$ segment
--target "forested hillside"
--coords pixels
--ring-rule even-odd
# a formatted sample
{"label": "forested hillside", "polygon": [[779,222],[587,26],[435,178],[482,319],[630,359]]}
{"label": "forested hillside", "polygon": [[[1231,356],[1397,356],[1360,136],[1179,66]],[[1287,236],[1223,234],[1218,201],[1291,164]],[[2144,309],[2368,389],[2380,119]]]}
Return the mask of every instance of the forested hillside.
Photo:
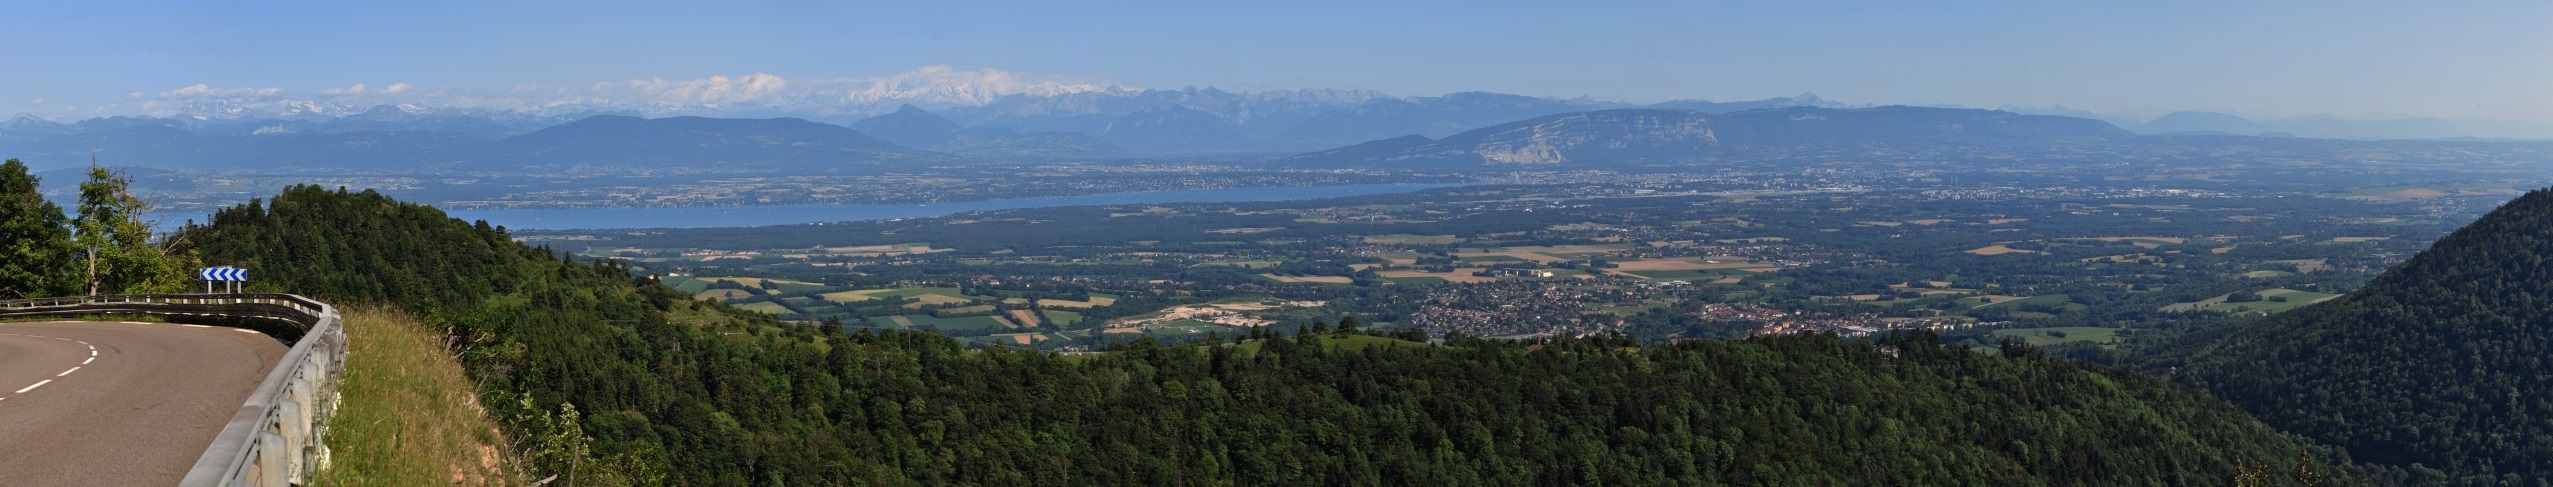
{"label": "forested hillside", "polygon": [[2016,343],[2002,357],[1973,353],[1918,333],[1861,343],[1827,336],[1789,336],[1644,347],[1612,338],[1492,341],[1459,338],[1435,346],[1332,331],[1251,336],[1241,345],[1151,346],[1080,356],[966,347],[927,333],[843,333],[839,328],[791,324],[684,296],[614,264],[566,262],[512,241],[503,230],[446,218],[438,209],[302,185],[266,201],[226,210],[180,237],[208,261],[256,268],[259,288],[407,308],[451,330],[466,366],[533,467],[575,476],[578,485],[845,485],[1262,485],[1777,484],[1826,485],[2208,485],[2235,479],[2240,461],[2284,477],[2329,469],[2301,457],[2298,446],[2226,404],[2174,384],[2134,373],[2048,359]]}
{"label": "forested hillside", "polygon": [[2360,461],[2401,466],[2420,464],[2460,476],[2531,478],[2540,486],[2553,472],[2553,388],[2553,260],[2553,190],[2538,190],[2513,200],[2344,297],[2272,319],[2222,337],[2200,337],[2184,352],[2161,360],[2157,369],[2177,365],[2187,379],[2251,410],[2267,423],[2347,449]]}

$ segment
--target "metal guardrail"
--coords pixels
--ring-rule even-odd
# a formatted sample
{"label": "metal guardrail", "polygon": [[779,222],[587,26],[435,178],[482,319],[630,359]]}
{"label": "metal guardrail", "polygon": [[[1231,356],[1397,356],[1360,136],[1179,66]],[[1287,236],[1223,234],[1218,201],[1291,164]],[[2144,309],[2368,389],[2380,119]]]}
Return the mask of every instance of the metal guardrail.
{"label": "metal guardrail", "polygon": [[323,441],[327,419],[334,412],[347,343],[338,312],[325,303],[290,294],[175,294],[167,295],[113,295],[26,299],[0,301],[0,318],[36,316],[135,314],[227,320],[229,325],[256,328],[295,341],[292,346],[223,429],[181,481],[182,486],[285,486],[306,484],[327,463],[328,451]]}

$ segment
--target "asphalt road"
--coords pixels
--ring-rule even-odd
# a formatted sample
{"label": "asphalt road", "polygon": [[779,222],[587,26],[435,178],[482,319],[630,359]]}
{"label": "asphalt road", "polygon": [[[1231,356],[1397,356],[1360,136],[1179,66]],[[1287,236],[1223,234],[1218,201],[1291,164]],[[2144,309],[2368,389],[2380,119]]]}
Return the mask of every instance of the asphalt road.
{"label": "asphalt road", "polygon": [[289,347],[270,336],[231,328],[108,322],[46,322],[38,323],[0,323],[0,486],[84,485],[175,485]]}

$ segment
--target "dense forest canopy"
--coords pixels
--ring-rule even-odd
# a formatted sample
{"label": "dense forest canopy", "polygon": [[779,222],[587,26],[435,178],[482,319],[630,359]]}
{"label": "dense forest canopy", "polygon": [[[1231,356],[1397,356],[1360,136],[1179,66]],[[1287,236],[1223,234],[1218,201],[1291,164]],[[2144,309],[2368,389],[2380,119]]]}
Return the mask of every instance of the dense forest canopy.
{"label": "dense forest canopy", "polygon": [[2517,198],[2344,297],[2229,333],[2196,335],[2181,351],[2155,360],[2157,370],[2178,366],[2183,377],[2243,406],[2274,426],[2344,448],[2360,461],[2406,466],[2417,464],[2467,475],[2507,475],[2541,480],[2553,474],[2553,396],[2553,386],[2553,268],[2553,190],[2538,190]]}
{"label": "dense forest canopy", "polygon": [[211,261],[243,263],[262,273],[257,288],[408,307],[450,326],[466,364],[534,467],[598,484],[1404,484],[1439,485],[1607,483],[1985,485],[2116,483],[2175,485],[2215,483],[2237,476],[2237,461],[2282,472],[2321,469],[2291,442],[2225,404],[2157,378],[2043,357],[2016,343],[2004,357],[1976,354],[1916,332],[1873,343],[1811,334],[1641,347],[1618,337],[1497,342],[1459,337],[1439,346],[1344,330],[1282,334],[1271,331],[1183,348],[1138,343],[1124,351],[1080,356],[966,347],[934,333],[863,332],[789,323],[684,296],[610,262],[569,262],[512,241],[502,229],[446,218],[440,211],[375,195],[305,186],[215,215],[210,225],[186,229],[183,240]]}

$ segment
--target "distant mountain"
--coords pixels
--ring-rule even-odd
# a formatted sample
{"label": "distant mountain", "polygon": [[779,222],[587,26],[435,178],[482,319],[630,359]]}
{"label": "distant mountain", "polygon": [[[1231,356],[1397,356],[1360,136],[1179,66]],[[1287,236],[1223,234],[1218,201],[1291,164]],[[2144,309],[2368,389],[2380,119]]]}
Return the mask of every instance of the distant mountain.
{"label": "distant mountain", "polygon": [[1115,147],[1090,135],[1068,132],[1043,132],[1023,133],[1004,127],[968,128],[933,113],[911,105],[903,105],[893,112],[861,120],[850,125],[853,130],[903,146],[977,157],[1042,157],[1087,158],[1112,156],[1122,152]]}
{"label": "distant mountain", "polygon": [[132,166],[190,170],[251,168],[266,170],[323,168],[420,170],[452,165],[489,140],[469,135],[446,132],[291,133],[259,136],[198,134],[178,124],[128,124],[111,129],[91,132],[84,131],[13,145],[7,148],[34,168],[82,167],[89,163],[93,150],[100,163],[120,167]]}
{"label": "distant mountain", "polygon": [[1338,167],[1364,165],[1466,167],[1510,165],[1590,165],[1684,161],[1757,153],[1833,150],[1918,150],[1945,147],[2026,149],[2125,139],[2133,135],[2101,121],[1983,110],[1901,107],[1855,109],[1795,108],[1757,110],[1717,115],[1688,110],[1656,109],[1616,109],[1548,116],[1469,131],[1422,144],[1420,139],[1398,138],[1301,155],[1281,160],[1282,164]]}
{"label": "distant mountain", "polygon": [[1096,135],[1109,142],[1132,150],[1155,153],[1204,152],[1239,150],[1255,147],[1242,122],[1181,105],[1164,105],[1120,116],[1100,128]]}
{"label": "distant mountain", "polygon": [[308,130],[335,133],[358,132],[393,132],[418,131],[459,133],[494,139],[519,135],[574,120],[562,117],[522,116],[500,117],[489,114],[477,114],[456,110],[438,110],[412,105],[378,105],[362,112],[314,124]]}
{"label": "distant mountain", "polygon": [[1389,98],[1368,101],[1353,108],[1320,114],[1284,130],[1278,138],[1288,142],[1331,146],[1403,135],[1446,136],[1472,129],[1539,116],[1611,108],[1610,104],[1581,100],[1566,100],[1481,92],[1464,92],[1435,97]]}
{"label": "distant mountain", "polygon": [[73,133],[75,129],[71,125],[51,121],[30,115],[21,114],[0,126],[0,144],[23,141],[30,141]]}
{"label": "distant mountain", "polygon": [[2347,120],[2327,115],[2316,115],[2271,120],[2266,123],[2279,131],[2305,137],[2361,139],[2438,139],[2472,136],[2453,121],[2431,118],[2410,118],[2383,120]]}
{"label": "distant mountain", "polygon": [[1792,97],[1781,97],[1747,101],[1725,102],[1716,102],[1694,99],[1669,101],[1648,105],[1643,108],[1675,109],[1688,110],[1712,114],[1723,114],[1749,110],[1800,107],[1827,107],[1832,108],[1831,104],[1811,92]]}
{"label": "distant mountain", "polygon": [[945,118],[906,103],[893,112],[861,120],[848,126],[855,131],[893,143],[913,148],[937,149],[951,145],[960,139],[959,133],[964,127]]}
{"label": "distant mountain", "polygon": [[843,127],[790,118],[766,119],[719,119],[692,117],[653,119],[610,115],[593,117],[494,142],[473,160],[474,168],[505,170],[573,167],[591,171],[662,171],[685,172],[752,171],[870,171],[900,163],[946,161],[947,156],[900,146]]}
{"label": "distant mountain", "polygon": [[1024,132],[1058,131],[1097,134],[1131,115],[1169,105],[1214,115],[1246,135],[1256,138],[1271,137],[1287,128],[1322,113],[1351,107],[1383,96],[1372,92],[1337,90],[1284,90],[1247,93],[1228,92],[1212,88],[1173,90],[1109,91],[1043,95],[1019,95],[1004,97],[982,106],[959,106],[942,109],[938,112],[951,120],[970,127],[1007,127]]}
{"label": "distant mountain", "polygon": [[2183,111],[2169,114],[2138,126],[2134,131],[2144,134],[2210,134],[2255,135],[2280,131],[2265,124],[2235,115],[2214,112],[2194,111]]}
{"label": "distant mountain", "polygon": [[2381,120],[2349,120],[2327,115],[2321,115],[2259,120],[2223,113],[2199,111],[2185,111],[2172,113],[2137,126],[2133,130],[2142,134],[2203,134],[2288,136],[2337,139],[2445,139],[2474,136],[2463,126],[2468,124],[2433,118],[2412,118]]}
{"label": "distant mountain", "polygon": [[2197,339],[2178,370],[2181,376],[2246,409],[2273,426],[2347,449],[2357,460],[2401,466],[2417,463],[2461,475],[2542,479],[2553,476],[2553,380],[2553,190],[2539,190],[2520,196],[2341,298],[2280,315],[2217,339]]}

